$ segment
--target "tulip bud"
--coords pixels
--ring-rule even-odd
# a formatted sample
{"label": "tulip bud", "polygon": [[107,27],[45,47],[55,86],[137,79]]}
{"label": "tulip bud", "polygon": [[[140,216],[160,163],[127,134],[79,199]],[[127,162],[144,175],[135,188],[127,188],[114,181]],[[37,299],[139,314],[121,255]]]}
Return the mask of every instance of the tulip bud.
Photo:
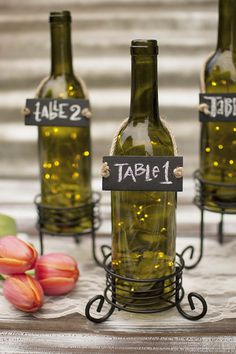
{"label": "tulip bud", "polygon": [[34,312],[41,308],[43,304],[44,296],[42,288],[39,282],[30,276],[23,274],[11,276],[4,281],[3,286],[3,293],[6,299],[13,305],[17,308],[22,311],[29,312]]}
{"label": "tulip bud", "polygon": [[76,261],[71,257],[61,253],[53,253],[39,257],[36,263],[35,270],[35,274],[42,287],[45,294],[54,296],[58,295],[62,295],[68,293],[74,288],[79,276],[79,272]]}
{"label": "tulip bud", "polygon": [[34,247],[27,243],[21,240],[14,236],[8,236],[0,239],[0,273],[8,275],[25,273],[24,272],[33,268],[34,268],[37,257],[37,252]]}

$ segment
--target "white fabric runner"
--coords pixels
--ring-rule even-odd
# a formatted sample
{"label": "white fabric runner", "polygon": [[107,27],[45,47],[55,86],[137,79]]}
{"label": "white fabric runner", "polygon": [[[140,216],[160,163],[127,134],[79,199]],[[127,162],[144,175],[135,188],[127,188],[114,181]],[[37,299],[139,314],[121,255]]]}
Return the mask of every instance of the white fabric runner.
{"label": "white fabric runner", "polygon": [[[206,316],[199,321],[204,322],[213,322],[228,318],[236,318],[236,240],[233,236],[229,241],[222,246],[218,244],[217,239],[207,239],[204,244],[205,253],[202,260],[195,270],[184,270],[183,283],[186,295],[192,291],[199,293],[206,299],[208,306],[208,311]],[[89,299],[99,294],[103,294],[105,279],[105,271],[94,264],[91,254],[91,240],[89,236],[85,236],[81,240],[80,244],[76,245],[72,239],[49,237],[45,238],[45,254],[51,252],[65,252],[75,257],[78,262],[81,275],[75,290],[67,295],[59,297],[46,297],[44,306],[41,310],[32,315],[24,313],[15,309],[7,303],[2,294],[2,287],[0,287],[0,321],[9,320],[34,316],[39,319],[57,318],[71,314],[78,313],[85,316],[85,307]],[[110,327],[112,326],[120,330],[124,330],[133,326],[141,330],[146,328],[162,328],[167,326],[186,325],[194,326],[194,322],[189,321],[185,319],[178,313],[177,309],[172,309],[161,313],[146,315],[132,314],[122,311],[115,311],[106,323]],[[177,251],[180,253],[186,245],[193,244],[198,250],[199,242],[197,239],[189,238],[179,238],[177,241]],[[38,245],[38,239],[22,235],[26,240]],[[186,297],[181,301],[185,310],[189,309]],[[104,244],[104,239],[99,239],[99,244]]]}

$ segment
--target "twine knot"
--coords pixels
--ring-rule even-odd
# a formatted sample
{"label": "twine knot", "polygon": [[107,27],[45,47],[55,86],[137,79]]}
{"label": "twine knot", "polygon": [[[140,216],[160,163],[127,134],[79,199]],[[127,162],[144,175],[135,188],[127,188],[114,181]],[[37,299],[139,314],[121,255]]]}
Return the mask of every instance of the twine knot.
{"label": "twine knot", "polygon": [[84,108],[81,112],[82,116],[83,116],[87,118],[91,118],[92,114],[90,110],[88,108]]}
{"label": "twine knot", "polygon": [[25,107],[24,106],[21,110],[21,114],[25,116],[25,115],[29,115],[31,112],[29,108]]}
{"label": "twine knot", "polygon": [[176,167],[173,171],[175,177],[178,178],[182,178],[184,173],[184,171],[183,167]]}
{"label": "twine knot", "polygon": [[109,166],[107,162],[105,162],[102,164],[101,171],[101,176],[106,178],[110,176],[110,171]]}
{"label": "twine knot", "polygon": [[199,104],[199,111],[203,112],[205,115],[210,115],[209,107],[206,103],[203,103]]}

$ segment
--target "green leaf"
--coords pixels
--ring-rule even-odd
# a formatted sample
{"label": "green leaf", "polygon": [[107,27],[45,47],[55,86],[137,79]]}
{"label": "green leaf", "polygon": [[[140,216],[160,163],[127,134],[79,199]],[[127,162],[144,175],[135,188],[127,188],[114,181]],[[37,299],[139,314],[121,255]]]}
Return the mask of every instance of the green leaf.
{"label": "green leaf", "polygon": [[12,236],[16,235],[17,231],[17,228],[15,220],[11,217],[7,215],[1,214],[0,215],[0,237],[7,236],[11,235]]}

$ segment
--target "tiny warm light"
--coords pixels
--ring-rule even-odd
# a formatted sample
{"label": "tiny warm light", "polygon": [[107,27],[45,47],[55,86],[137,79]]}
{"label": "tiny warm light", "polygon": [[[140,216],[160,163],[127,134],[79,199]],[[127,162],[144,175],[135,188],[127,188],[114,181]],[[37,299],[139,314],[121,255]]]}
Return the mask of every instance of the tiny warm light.
{"label": "tiny warm light", "polygon": [[234,160],[229,160],[229,164],[231,165],[234,164]]}
{"label": "tiny warm light", "polygon": [[87,157],[88,155],[89,157],[89,151],[86,151],[82,154]]}
{"label": "tiny warm light", "polygon": [[228,173],[228,177],[231,178],[233,177],[233,174],[232,173]]}
{"label": "tiny warm light", "polygon": [[212,86],[217,86],[217,83],[214,81],[212,81]]}
{"label": "tiny warm light", "polygon": [[234,126],[233,131],[236,132],[236,127],[235,128]]}
{"label": "tiny warm light", "polygon": [[213,164],[216,168],[219,164],[217,161],[214,161]]}
{"label": "tiny warm light", "polygon": [[161,230],[161,233],[163,233],[167,231],[167,230],[164,226]]}
{"label": "tiny warm light", "polygon": [[140,217],[140,221],[144,222],[142,221],[146,220],[142,217],[141,219]]}
{"label": "tiny warm light", "polygon": [[56,127],[54,128],[53,129],[54,133],[58,133],[59,129]]}
{"label": "tiny warm light", "polygon": [[75,196],[75,200],[78,201],[81,199],[81,195],[80,194],[76,194]]}
{"label": "tiny warm light", "polygon": [[76,140],[77,138],[77,133],[73,132],[74,133],[71,133],[70,137],[71,135],[71,139]]}
{"label": "tiny warm light", "polygon": [[48,174],[45,174],[45,179],[48,179],[46,180],[50,179],[50,174],[46,173]]}
{"label": "tiny warm light", "polygon": [[54,164],[57,168],[60,164],[60,163],[57,159],[55,162],[54,160]]}
{"label": "tiny warm light", "polygon": [[45,161],[43,164],[43,168],[47,168],[48,165]]}
{"label": "tiny warm light", "polygon": [[144,217],[147,218],[148,218],[148,214],[145,214]]}
{"label": "tiny warm light", "polygon": [[158,256],[159,258],[163,258],[164,257],[164,253],[162,252],[158,252]]}
{"label": "tiny warm light", "polygon": [[223,145],[221,144],[219,144],[218,147],[221,151],[223,149]]}
{"label": "tiny warm light", "polygon": [[52,165],[51,163],[48,163],[47,166],[49,169],[53,166]]}
{"label": "tiny warm light", "polygon": [[161,198],[159,198],[158,197],[157,202],[161,202]]}
{"label": "tiny warm light", "polygon": [[72,179],[75,180],[79,178],[79,173],[78,172],[74,172],[72,175]]}
{"label": "tiny warm light", "polygon": [[219,131],[220,129],[219,125],[218,127],[217,125],[215,128],[216,131]]}
{"label": "tiny warm light", "polygon": [[49,131],[45,131],[45,135],[44,133],[45,137],[49,137],[50,136],[50,132]]}
{"label": "tiny warm light", "polygon": [[211,150],[211,148],[210,147],[206,147],[205,150],[206,152],[210,152]]}

